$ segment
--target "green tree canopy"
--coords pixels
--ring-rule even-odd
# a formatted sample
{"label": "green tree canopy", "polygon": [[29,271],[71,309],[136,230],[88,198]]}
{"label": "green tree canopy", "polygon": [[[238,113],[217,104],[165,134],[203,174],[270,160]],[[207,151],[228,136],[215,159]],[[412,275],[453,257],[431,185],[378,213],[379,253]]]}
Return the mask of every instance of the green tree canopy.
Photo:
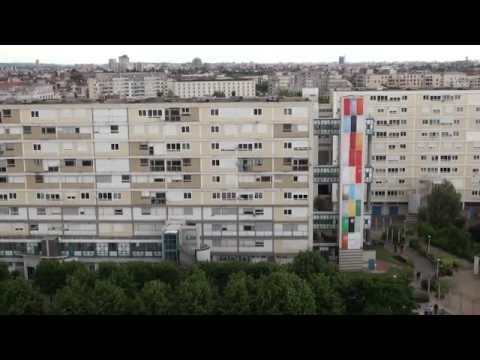
{"label": "green tree canopy", "polygon": [[13,279],[0,282],[0,314],[7,315],[22,315],[43,314],[45,309],[43,300],[40,294],[36,290],[32,288],[28,282],[23,279]]}
{"label": "green tree canopy", "polygon": [[2,281],[6,280],[10,278],[10,274],[7,265],[4,263],[0,263],[0,281]]}
{"label": "green tree canopy", "polygon": [[311,287],[314,294],[316,306],[316,313],[324,315],[337,314],[343,314],[345,311],[345,305],[339,293],[335,290],[331,284],[330,279],[327,275],[319,273],[312,276],[310,282]]}
{"label": "green tree canopy", "polygon": [[308,279],[315,274],[329,271],[330,269],[324,257],[317,251],[301,251],[294,258],[292,266],[293,272],[299,276],[304,279]]}
{"label": "green tree canopy", "polygon": [[307,282],[296,275],[285,271],[279,271],[273,273],[258,280],[258,288],[255,301],[256,313],[263,314],[315,314],[315,302],[313,293]]}
{"label": "green tree canopy", "polygon": [[141,291],[139,295],[139,311],[141,314],[158,315],[162,315],[169,314],[171,309],[171,302],[170,298],[172,291],[169,285],[157,280],[152,280],[154,281],[147,282]]}
{"label": "green tree canopy", "polygon": [[42,293],[49,296],[53,296],[57,291],[65,286],[67,282],[67,277],[73,274],[76,270],[85,266],[84,264],[77,262],[63,262],[48,260],[43,260],[37,265],[34,275],[34,286],[38,288]]}
{"label": "green tree canopy", "polygon": [[434,226],[439,228],[451,224],[459,227],[463,226],[465,220],[462,211],[461,195],[457,193],[453,185],[445,179],[443,183],[434,185],[431,192],[426,199],[426,206],[420,209],[419,213],[419,217],[421,221],[427,222]]}
{"label": "green tree canopy", "polygon": [[253,305],[255,280],[244,272],[233,273],[230,277],[230,279],[224,291],[223,295],[222,312],[228,314],[252,314],[254,307]]}
{"label": "green tree canopy", "polygon": [[215,293],[204,271],[195,267],[187,277],[178,287],[176,293],[176,312],[180,314],[192,315],[199,314],[210,314],[214,312],[215,298]]}

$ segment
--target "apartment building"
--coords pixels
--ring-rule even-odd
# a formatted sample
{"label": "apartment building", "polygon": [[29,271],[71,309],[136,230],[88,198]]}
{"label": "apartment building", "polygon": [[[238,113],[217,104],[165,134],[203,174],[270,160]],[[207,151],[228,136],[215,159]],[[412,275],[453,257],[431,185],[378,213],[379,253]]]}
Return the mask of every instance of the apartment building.
{"label": "apartment building", "polygon": [[139,73],[109,74],[99,74],[94,78],[87,79],[89,99],[97,100],[103,97],[111,97],[116,96],[120,98],[133,99],[155,98],[160,94],[166,95],[170,87],[165,75],[161,74]]}
{"label": "apartment building", "polygon": [[164,74],[158,75],[135,73],[127,73],[125,74],[102,74],[88,80],[89,98],[94,99],[98,99],[105,96],[109,97],[116,96],[127,99],[142,99],[153,98],[170,93],[181,98],[196,98],[213,96],[217,92],[225,94],[225,97],[255,97],[256,93],[255,83],[255,79],[235,80],[231,79],[201,80],[185,80],[178,81],[171,79],[167,79]]}
{"label": "apartment building", "polygon": [[175,81],[171,83],[171,88],[175,96],[182,98],[196,98],[210,96],[217,92],[222,93],[227,97],[255,97],[256,93],[255,83],[255,79],[247,79],[243,80],[237,79],[223,79],[221,80],[218,79],[214,80]]}
{"label": "apartment building", "polygon": [[375,118],[375,134],[373,138],[371,160],[374,171],[371,194],[373,216],[388,215],[400,215],[416,211],[420,195],[429,189],[430,185],[446,179],[452,183],[460,194],[465,207],[474,214],[480,202],[480,90],[418,90],[413,91],[358,91],[333,93],[333,115],[338,118],[340,114],[340,98],[351,95],[364,97],[366,115]]}
{"label": "apartment building", "polygon": [[172,258],[179,244],[169,242],[169,233],[164,230],[170,222],[179,222],[194,229],[193,243],[210,246],[213,259],[287,259],[312,246],[312,167],[310,163],[313,131],[314,102],[289,97],[288,101],[271,102],[261,99],[231,102],[225,101],[127,104],[71,103],[31,105],[0,105],[0,262],[21,263],[23,256],[38,256],[42,250],[40,244],[43,239],[58,239],[59,252],[64,256],[75,256],[81,261],[93,263],[103,260],[158,260]]}

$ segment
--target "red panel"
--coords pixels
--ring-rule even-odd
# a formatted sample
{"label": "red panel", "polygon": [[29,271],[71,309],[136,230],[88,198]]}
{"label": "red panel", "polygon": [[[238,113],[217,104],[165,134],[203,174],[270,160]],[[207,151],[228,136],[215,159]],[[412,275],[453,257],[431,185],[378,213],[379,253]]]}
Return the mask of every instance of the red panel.
{"label": "red panel", "polygon": [[346,234],[345,233],[342,237],[342,242],[341,246],[342,250],[348,250],[348,235]]}
{"label": "red panel", "polygon": [[353,132],[355,133],[350,133],[350,150],[355,150],[356,148],[357,137],[356,134],[358,133]]}
{"label": "red panel", "polygon": [[362,181],[362,154],[363,156],[362,151],[356,151],[355,157],[356,157],[355,161],[356,173],[356,183],[361,183]]}
{"label": "red panel", "polygon": [[363,115],[363,98],[357,98],[356,105],[357,115]]}
{"label": "red panel", "polygon": [[356,153],[355,149],[350,149],[349,154],[349,161],[348,165],[351,166],[355,166],[355,160],[356,156],[355,152]]}
{"label": "red panel", "polygon": [[344,98],[344,115],[350,115],[351,111],[351,100],[348,98]]}

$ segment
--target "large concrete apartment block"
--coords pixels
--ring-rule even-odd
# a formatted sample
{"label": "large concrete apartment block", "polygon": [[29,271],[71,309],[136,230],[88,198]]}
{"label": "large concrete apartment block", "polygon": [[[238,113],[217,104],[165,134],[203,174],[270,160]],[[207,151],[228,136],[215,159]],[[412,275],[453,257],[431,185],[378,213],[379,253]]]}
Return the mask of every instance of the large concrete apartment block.
{"label": "large concrete apartment block", "polygon": [[195,228],[199,244],[210,246],[213,259],[290,259],[299,251],[312,248],[312,151],[314,102],[302,99],[274,102],[256,99],[249,101],[237,101],[113,104],[71,103],[0,106],[0,260],[11,264],[21,263],[23,256],[37,256],[45,250],[41,248],[41,240],[59,238],[59,255],[75,257],[82,261],[93,263],[105,260],[163,260],[176,248],[164,242],[164,228],[173,221]]}
{"label": "large concrete apartment block", "polygon": [[408,212],[416,213],[420,197],[428,191],[432,184],[440,182],[444,179],[450,180],[461,195],[466,209],[474,216],[478,211],[480,194],[480,90],[421,90],[403,91],[365,91],[333,92],[333,115],[339,115],[341,98],[352,95],[364,97],[366,113],[375,119],[375,134],[373,138],[371,161],[374,169],[373,180],[371,192],[373,217],[404,215]]}

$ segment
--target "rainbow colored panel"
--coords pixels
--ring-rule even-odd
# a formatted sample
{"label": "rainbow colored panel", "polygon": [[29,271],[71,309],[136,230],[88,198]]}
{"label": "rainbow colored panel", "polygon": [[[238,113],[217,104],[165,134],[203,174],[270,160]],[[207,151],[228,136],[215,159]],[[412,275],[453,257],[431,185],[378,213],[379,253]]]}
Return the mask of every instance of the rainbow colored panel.
{"label": "rainbow colored panel", "polygon": [[358,249],[362,248],[363,242],[363,214],[364,180],[363,176],[364,156],[364,131],[365,127],[364,108],[363,97],[348,96],[342,99],[341,127],[340,146],[341,144],[340,163],[341,169],[340,173],[341,199],[340,213],[341,217],[340,245],[342,249]]}

